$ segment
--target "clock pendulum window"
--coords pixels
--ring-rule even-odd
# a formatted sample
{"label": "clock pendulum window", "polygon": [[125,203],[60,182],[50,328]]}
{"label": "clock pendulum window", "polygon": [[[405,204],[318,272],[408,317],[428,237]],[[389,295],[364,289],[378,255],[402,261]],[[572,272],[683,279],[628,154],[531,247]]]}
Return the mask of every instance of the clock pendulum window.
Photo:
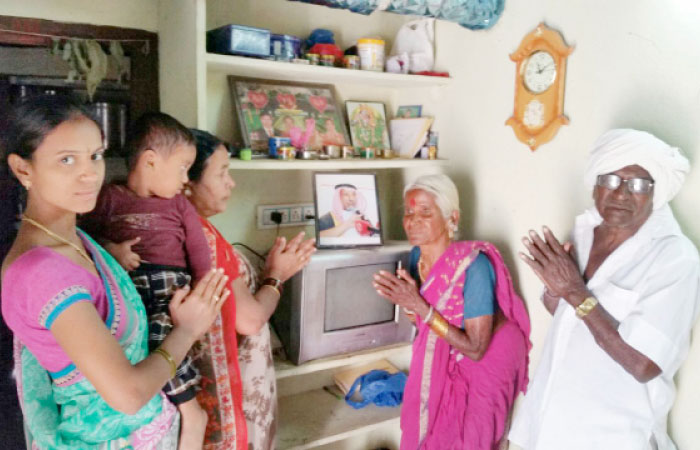
{"label": "clock pendulum window", "polygon": [[560,126],[568,124],[570,120],[563,114],[563,105],[566,67],[566,60],[574,48],[566,45],[560,34],[541,23],[534,30],[524,37],[519,47],[510,57],[516,64],[515,94],[513,115],[505,122],[512,127],[517,138],[534,150],[540,145],[549,141],[555,136]]}

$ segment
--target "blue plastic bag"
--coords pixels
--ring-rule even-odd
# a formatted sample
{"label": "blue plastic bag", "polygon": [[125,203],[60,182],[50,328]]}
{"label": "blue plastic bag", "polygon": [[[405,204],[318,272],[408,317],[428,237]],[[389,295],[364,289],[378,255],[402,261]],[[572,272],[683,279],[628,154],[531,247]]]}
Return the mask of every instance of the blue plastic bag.
{"label": "blue plastic bag", "polygon": [[[384,370],[373,370],[357,378],[346,395],[345,400],[349,405],[356,409],[362,408],[371,403],[373,403],[379,406],[394,407],[402,404],[403,394],[407,378],[403,372],[392,374]],[[350,399],[359,387],[362,400],[358,402],[350,400]]]}

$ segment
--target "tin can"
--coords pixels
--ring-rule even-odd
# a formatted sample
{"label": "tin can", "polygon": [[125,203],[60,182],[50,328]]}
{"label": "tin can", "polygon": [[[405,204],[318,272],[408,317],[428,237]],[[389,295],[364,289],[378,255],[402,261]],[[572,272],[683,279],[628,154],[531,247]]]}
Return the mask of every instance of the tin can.
{"label": "tin can", "polygon": [[296,153],[296,148],[292,146],[282,146],[277,149],[277,158],[279,159],[286,160],[290,160],[295,159]]}
{"label": "tin can", "polygon": [[355,154],[355,150],[353,146],[345,145],[341,147],[341,155],[343,159],[350,159],[354,158]]}
{"label": "tin can", "polygon": [[296,153],[296,157],[297,159],[306,160],[318,159],[318,152],[314,151],[306,150],[298,150]]}
{"label": "tin can", "polygon": [[324,145],[323,148],[323,152],[327,155],[332,159],[336,159],[341,158],[341,147],[337,145]]}
{"label": "tin can", "polygon": [[268,140],[268,153],[270,158],[276,158],[278,153],[278,149],[282,147],[291,145],[291,139],[286,137],[270,137]]}
{"label": "tin can", "polygon": [[252,159],[252,150],[249,148],[244,148],[239,150],[239,159],[243,160],[248,161]]}
{"label": "tin can", "polygon": [[364,70],[383,71],[384,69],[385,47],[385,42],[380,39],[364,38],[366,39],[359,39],[357,45],[358,53],[360,61],[360,68]]}
{"label": "tin can", "polygon": [[320,55],[315,53],[307,53],[306,55],[306,59],[308,60],[310,65],[319,65],[320,57]]}
{"label": "tin can", "polygon": [[323,66],[327,66],[331,67],[334,66],[335,62],[335,57],[336,56],[332,55],[325,54],[320,56],[320,64]]}
{"label": "tin can", "polygon": [[373,147],[363,147],[360,151],[360,156],[363,158],[369,159],[373,159],[375,156],[375,148]]}
{"label": "tin can", "polygon": [[360,63],[359,56],[355,55],[346,55],[344,58],[344,66],[349,69],[360,69]]}
{"label": "tin can", "polygon": [[428,146],[428,159],[433,160],[437,159],[437,147],[433,145],[429,145],[431,146]]}

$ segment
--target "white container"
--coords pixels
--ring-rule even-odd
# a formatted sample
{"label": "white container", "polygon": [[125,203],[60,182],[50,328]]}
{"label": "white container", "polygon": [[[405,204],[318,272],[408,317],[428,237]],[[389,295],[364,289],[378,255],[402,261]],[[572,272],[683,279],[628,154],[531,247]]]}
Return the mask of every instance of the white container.
{"label": "white container", "polygon": [[358,54],[360,61],[360,68],[363,70],[382,71],[384,70],[385,48],[385,44],[384,40],[378,39],[372,39],[367,38],[363,39],[359,39],[357,44]]}

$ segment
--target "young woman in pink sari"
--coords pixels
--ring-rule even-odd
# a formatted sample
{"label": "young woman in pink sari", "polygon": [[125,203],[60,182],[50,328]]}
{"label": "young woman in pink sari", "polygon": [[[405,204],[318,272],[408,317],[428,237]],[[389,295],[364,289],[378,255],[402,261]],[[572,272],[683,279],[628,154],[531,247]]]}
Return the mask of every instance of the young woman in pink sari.
{"label": "young woman in pink sari", "polygon": [[419,178],[404,189],[405,209],[403,224],[410,243],[416,246],[412,251],[409,270],[399,270],[396,275],[383,271],[375,275],[374,287],[380,295],[400,306],[414,319],[418,332],[413,344],[413,352],[409,375],[404,394],[401,421],[402,435],[401,450],[447,450],[454,449],[485,450],[498,449],[503,442],[510,411],[516,396],[527,387],[530,322],[523,302],[514,291],[509,273],[498,250],[490,243],[479,241],[452,241],[459,218],[458,192],[454,184],[446,175],[427,175]]}

